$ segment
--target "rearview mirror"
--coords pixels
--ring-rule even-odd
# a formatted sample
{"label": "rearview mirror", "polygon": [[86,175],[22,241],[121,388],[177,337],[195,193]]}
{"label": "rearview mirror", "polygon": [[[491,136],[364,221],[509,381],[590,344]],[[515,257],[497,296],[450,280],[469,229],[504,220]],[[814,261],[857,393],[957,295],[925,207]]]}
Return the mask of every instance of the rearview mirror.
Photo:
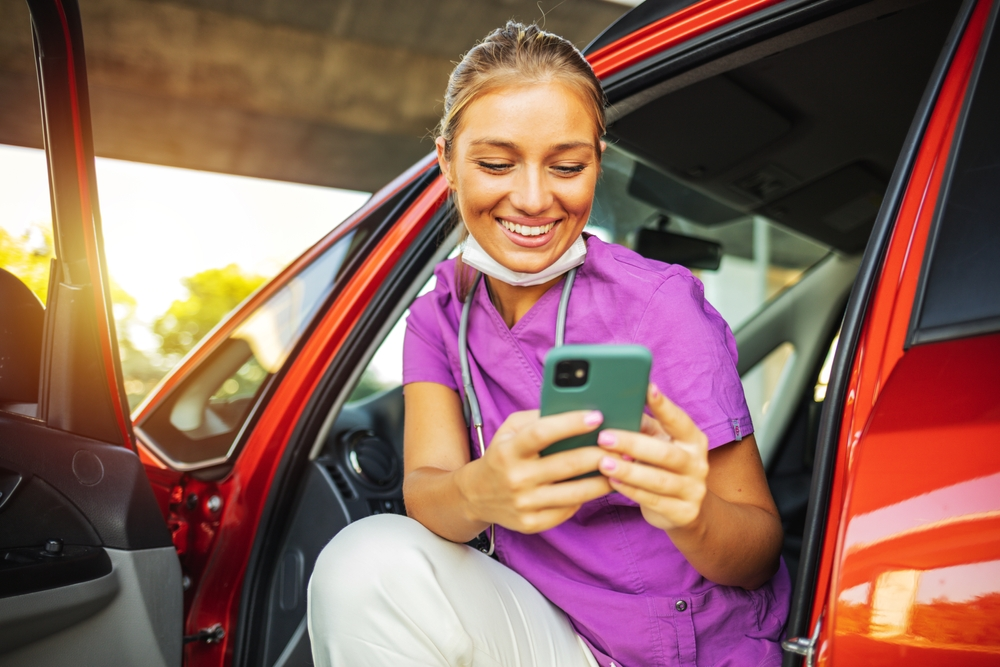
{"label": "rearview mirror", "polygon": [[718,270],[721,262],[722,246],[718,243],[694,237],[648,228],[643,228],[638,231],[635,249],[642,257],[673,264],[678,264],[691,269]]}

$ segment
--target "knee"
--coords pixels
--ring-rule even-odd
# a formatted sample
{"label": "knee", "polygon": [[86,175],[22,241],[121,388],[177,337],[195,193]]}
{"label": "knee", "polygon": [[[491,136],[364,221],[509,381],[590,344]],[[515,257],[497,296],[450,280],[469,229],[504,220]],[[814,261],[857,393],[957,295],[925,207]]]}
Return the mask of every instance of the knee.
{"label": "knee", "polygon": [[440,539],[414,520],[397,515],[386,514],[373,516],[353,523],[342,530],[323,550],[317,560],[309,585],[309,595],[312,605],[327,608],[333,603],[340,608],[356,608],[356,604],[371,600],[381,592],[392,588],[388,581],[407,576],[418,564],[423,555],[420,542]]}

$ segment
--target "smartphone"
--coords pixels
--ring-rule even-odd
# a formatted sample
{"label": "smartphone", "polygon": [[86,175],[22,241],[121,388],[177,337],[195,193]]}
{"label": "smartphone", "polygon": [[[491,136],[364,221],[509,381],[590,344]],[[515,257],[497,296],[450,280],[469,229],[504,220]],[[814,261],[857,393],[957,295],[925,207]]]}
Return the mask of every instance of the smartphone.
{"label": "smartphone", "polygon": [[579,447],[596,445],[598,432],[605,428],[639,431],[641,424],[652,360],[651,352],[642,345],[565,345],[550,350],[546,356],[540,410],[542,417],[574,410],[600,410],[605,417],[601,427],[591,432],[554,443],[541,452],[543,456]]}

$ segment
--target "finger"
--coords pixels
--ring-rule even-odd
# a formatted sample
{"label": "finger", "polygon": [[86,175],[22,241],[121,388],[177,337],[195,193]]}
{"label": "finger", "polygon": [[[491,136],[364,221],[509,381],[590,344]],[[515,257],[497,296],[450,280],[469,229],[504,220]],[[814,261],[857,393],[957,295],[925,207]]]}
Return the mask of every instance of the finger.
{"label": "finger", "polygon": [[514,438],[515,448],[518,453],[525,457],[539,454],[544,449],[550,445],[570,437],[594,431],[603,421],[603,416],[600,411],[592,410],[578,410],[539,418],[532,421],[518,430]]}
{"label": "finger", "polygon": [[649,521],[661,529],[668,529],[687,525],[696,519],[699,513],[699,508],[695,503],[670,497],[658,496],[647,491],[611,478],[610,483],[613,489],[628,498],[634,501],[642,507],[653,511],[661,516],[663,520]]}
{"label": "finger", "polygon": [[533,534],[548,530],[559,525],[572,517],[580,507],[574,505],[573,507],[544,510],[525,515],[520,515],[516,523],[511,525],[500,524],[509,529],[526,534]]}
{"label": "finger", "polygon": [[624,461],[610,457],[605,457],[600,463],[599,469],[602,474],[608,477],[659,496],[673,497],[685,500],[695,500],[698,494],[698,488],[704,488],[704,484],[695,478],[676,474],[666,470],[644,464]]}
{"label": "finger", "polygon": [[577,480],[569,481],[538,487],[518,501],[516,507],[519,511],[532,512],[552,509],[577,507],[591,500],[607,495],[612,489],[606,477],[596,476]]}
{"label": "finger", "polygon": [[518,431],[539,418],[539,410],[527,410],[512,413],[505,419],[503,423],[497,431],[494,438],[507,438],[512,437]]}
{"label": "finger", "polygon": [[663,395],[655,384],[650,383],[647,394],[647,402],[653,415],[660,423],[666,433],[675,439],[701,444],[707,447],[707,439],[704,434],[683,410]]}
{"label": "finger", "polygon": [[599,432],[598,443],[602,449],[616,453],[650,465],[678,473],[700,476],[707,473],[707,456],[701,446],[677,441],[665,441],[659,438],[632,432],[609,429]]}
{"label": "finger", "polygon": [[599,462],[606,453],[600,447],[581,447],[575,449],[567,450],[529,462],[530,466],[528,475],[525,481],[533,485],[551,484],[567,480],[597,470]]}
{"label": "finger", "polygon": [[645,413],[643,413],[639,432],[652,436],[666,439],[670,438],[656,419]]}

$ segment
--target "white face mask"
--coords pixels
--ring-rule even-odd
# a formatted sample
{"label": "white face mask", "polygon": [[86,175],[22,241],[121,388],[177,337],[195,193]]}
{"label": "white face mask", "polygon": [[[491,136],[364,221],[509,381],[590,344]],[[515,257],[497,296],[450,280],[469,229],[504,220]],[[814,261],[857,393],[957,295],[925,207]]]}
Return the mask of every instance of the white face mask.
{"label": "white face mask", "polygon": [[463,246],[462,255],[463,263],[493,278],[514,286],[532,286],[545,283],[582,264],[586,258],[587,248],[582,233],[565,253],[550,266],[537,273],[528,273],[512,271],[495,260],[486,252],[470,233]]}

